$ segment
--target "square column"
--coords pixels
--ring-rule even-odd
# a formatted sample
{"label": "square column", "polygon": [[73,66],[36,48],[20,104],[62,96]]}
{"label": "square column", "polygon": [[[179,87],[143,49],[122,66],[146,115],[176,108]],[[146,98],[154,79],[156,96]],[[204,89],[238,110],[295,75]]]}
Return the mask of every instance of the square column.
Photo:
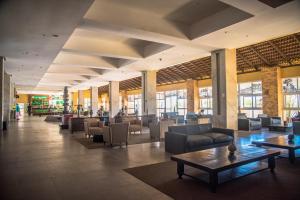
{"label": "square column", "polygon": [[110,81],[109,84],[109,113],[110,117],[113,117],[118,113],[119,109],[119,82],[117,81]]}
{"label": "square column", "polygon": [[90,95],[91,105],[91,109],[93,112],[93,116],[96,116],[97,115],[98,107],[98,87],[91,87],[90,90]]}
{"label": "square column", "polygon": [[198,87],[197,80],[195,80],[189,79],[191,80],[187,80],[187,112],[193,112],[197,113],[197,112],[199,108],[199,92]]}
{"label": "square column", "polygon": [[78,90],[78,105],[81,105],[83,108],[84,102],[84,90]]}
{"label": "square column", "polygon": [[142,74],[142,114],[145,115],[152,114],[156,114],[156,71],[143,71]]}
{"label": "square column", "polygon": [[4,109],[3,111],[4,107],[4,58],[0,56],[0,131],[4,130],[3,129],[3,115]]}
{"label": "square column", "polygon": [[213,99],[213,126],[221,128],[228,128],[236,130],[237,128],[237,116],[238,112],[237,91],[237,74],[236,70],[237,66],[236,61],[236,49],[223,49],[221,50],[217,50],[212,52],[211,56],[212,76],[212,83],[213,89],[212,93]]}
{"label": "square column", "polygon": [[261,71],[262,71],[263,75],[262,76],[262,84],[263,104],[263,113],[268,115],[269,116],[277,116],[282,117],[283,102],[282,91],[281,71],[280,67],[263,67]]}

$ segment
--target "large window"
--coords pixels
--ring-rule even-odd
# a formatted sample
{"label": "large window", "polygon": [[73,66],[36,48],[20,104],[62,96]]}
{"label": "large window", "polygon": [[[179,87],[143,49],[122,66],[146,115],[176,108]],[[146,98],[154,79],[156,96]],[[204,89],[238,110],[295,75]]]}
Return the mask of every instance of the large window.
{"label": "large window", "polygon": [[254,82],[242,83],[238,84],[239,112],[242,113],[246,113],[248,118],[249,117],[257,117],[258,115],[263,113],[262,110],[262,85],[261,81],[256,81],[258,82]]}
{"label": "large window", "polygon": [[204,114],[207,114],[212,115],[213,111],[212,110],[212,87],[202,87],[204,88],[199,88],[199,102],[200,100],[199,105],[200,109],[204,111]]}
{"label": "large window", "polygon": [[89,111],[90,109],[91,104],[90,99],[91,98],[84,98],[84,103],[83,107],[84,111]]}
{"label": "large window", "polygon": [[292,117],[296,115],[299,110],[300,112],[300,77],[295,77],[293,78],[289,78],[283,79],[283,88],[284,114],[284,119],[286,119],[288,117]]}
{"label": "large window", "polygon": [[166,112],[178,112],[179,115],[186,115],[187,109],[187,95],[186,89],[182,89],[184,90],[175,90],[162,92],[158,92],[156,93],[157,111],[157,115],[161,117],[161,113]]}
{"label": "large window", "polygon": [[128,95],[128,111],[129,115],[131,113],[135,113],[137,110],[138,115],[142,115],[142,109],[141,94],[137,94],[135,95]]}

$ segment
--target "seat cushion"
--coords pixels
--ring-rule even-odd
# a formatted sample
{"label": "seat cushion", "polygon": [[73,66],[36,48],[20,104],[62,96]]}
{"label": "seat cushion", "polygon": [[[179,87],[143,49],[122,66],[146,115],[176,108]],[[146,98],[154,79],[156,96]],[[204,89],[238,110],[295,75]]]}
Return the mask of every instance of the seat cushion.
{"label": "seat cushion", "polygon": [[211,132],[213,133],[207,133],[203,135],[210,137],[211,138],[212,138],[214,143],[220,143],[229,142],[234,138],[230,136],[222,133],[217,133]]}
{"label": "seat cushion", "polygon": [[88,131],[89,129],[89,134],[93,135],[96,134],[103,134],[103,128],[97,127],[89,127]]}
{"label": "seat cushion", "polygon": [[199,148],[199,147],[213,144],[213,139],[204,135],[188,135],[187,138],[187,145],[189,149],[194,149]]}

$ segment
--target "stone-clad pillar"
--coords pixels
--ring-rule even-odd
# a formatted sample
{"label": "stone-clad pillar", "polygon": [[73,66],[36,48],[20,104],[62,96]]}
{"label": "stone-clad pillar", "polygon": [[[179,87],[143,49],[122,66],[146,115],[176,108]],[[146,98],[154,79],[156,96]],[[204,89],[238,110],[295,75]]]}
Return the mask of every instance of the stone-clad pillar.
{"label": "stone-clad pillar", "polygon": [[79,105],[83,106],[81,108],[83,107],[84,103],[84,90],[78,90],[78,105]]}
{"label": "stone-clad pillar", "polygon": [[4,109],[3,111],[4,107],[4,58],[0,56],[0,131],[4,130],[3,129],[3,115]]}
{"label": "stone-clad pillar", "polygon": [[90,89],[90,93],[91,97],[90,95],[91,104],[91,108],[93,112],[93,116],[96,116],[97,115],[98,107],[98,87],[91,87]]}
{"label": "stone-clad pillar", "polygon": [[211,57],[212,75],[213,95],[213,126],[223,128],[237,129],[237,115],[238,111],[237,92],[237,75],[236,70],[237,66],[236,61],[236,49],[223,49],[221,50],[217,50],[212,52]]}
{"label": "stone-clad pillar", "polygon": [[145,115],[152,114],[156,114],[156,71],[143,71],[142,74],[142,114]]}
{"label": "stone-clad pillar", "polygon": [[187,112],[193,112],[197,113],[197,112],[199,108],[199,92],[198,87],[197,80],[194,80],[190,79],[188,80],[187,81]]}
{"label": "stone-clad pillar", "polygon": [[119,82],[117,81],[110,81],[109,84],[109,113],[110,117],[113,117],[118,113],[119,109]]}
{"label": "stone-clad pillar", "polygon": [[263,67],[262,70],[262,83],[263,103],[263,113],[268,115],[269,116],[277,116],[282,117],[282,109],[283,104],[282,89],[281,72],[280,67]]}

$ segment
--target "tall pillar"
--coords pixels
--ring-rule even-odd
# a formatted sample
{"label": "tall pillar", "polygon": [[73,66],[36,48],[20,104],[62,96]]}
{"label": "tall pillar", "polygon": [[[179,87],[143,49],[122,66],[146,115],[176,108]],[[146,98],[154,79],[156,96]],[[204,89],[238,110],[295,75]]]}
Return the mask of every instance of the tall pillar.
{"label": "tall pillar", "polygon": [[68,114],[69,112],[69,95],[68,88],[66,85],[64,88],[63,98],[64,102],[64,107],[63,114]]}
{"label": "tall pillar", "polygon": [[109,84],[109,113],[110,117],[113,117],[118,113],[119,109],[119,82],[117,81],[110,81]]}
{"label": "tall pillar", "polygon": [[91,108],[93,112],[93,116],[96,116],[97,115],[98,107],[98,87],[91,87],[90,89],[90,93],[91,97],[90,95],[91,104]]}
{"label": "tall pillar", "polygon": [[4,92],[3,109],[3,121],[7,123],[5,124],[8,124],[10,120],[10,107],[11,89],[11,75],[4,72]]}
{"label": "tall pillar", "polygon": [[187,80],[187,112],[197,112],[199,108],[199,92],[198,87],[197,80],[196,80],[191,79]]}
{"label": "tall pillar", "polygon": [[122,100],[122,107],[129,105],[128,104],[128,98],[127,91],[123,91],[121,92]]}
{"label": "tall pillar", "polygon": [[281,72],[280,67],[263,67],[262,70],[263,75],[262,76],[262,83],[263,103],[263,113],[268,115],[269,116],[278,116],[282,117],[282,109],[283,104],[282,89]]}
{"label": "tall pillar", "polygon": [[4,130],[3,129],[3,116],[4,100],[4,58],[0,56],[0,131]]}
{"label": "tall pillar", "polygon": [[78,105],[79,105],[83,106],[84,104],[84,90],[78,90]]}
{"label": "tall pillar", "polygon": [[212,52],[211,57],[212,75],[213,95],[213,126],[223,128],[237,129],[237,116],[238,112],[237,91],[237,75],[236,70],[237,66],[236,61],[236,49],[223,49],[221,50],[217,50]]}
{"label": "tall pillar", "polygon": [[142,74],[142,114],[145,115],[152,114],[156,114],[156,71],[143,71]]}

